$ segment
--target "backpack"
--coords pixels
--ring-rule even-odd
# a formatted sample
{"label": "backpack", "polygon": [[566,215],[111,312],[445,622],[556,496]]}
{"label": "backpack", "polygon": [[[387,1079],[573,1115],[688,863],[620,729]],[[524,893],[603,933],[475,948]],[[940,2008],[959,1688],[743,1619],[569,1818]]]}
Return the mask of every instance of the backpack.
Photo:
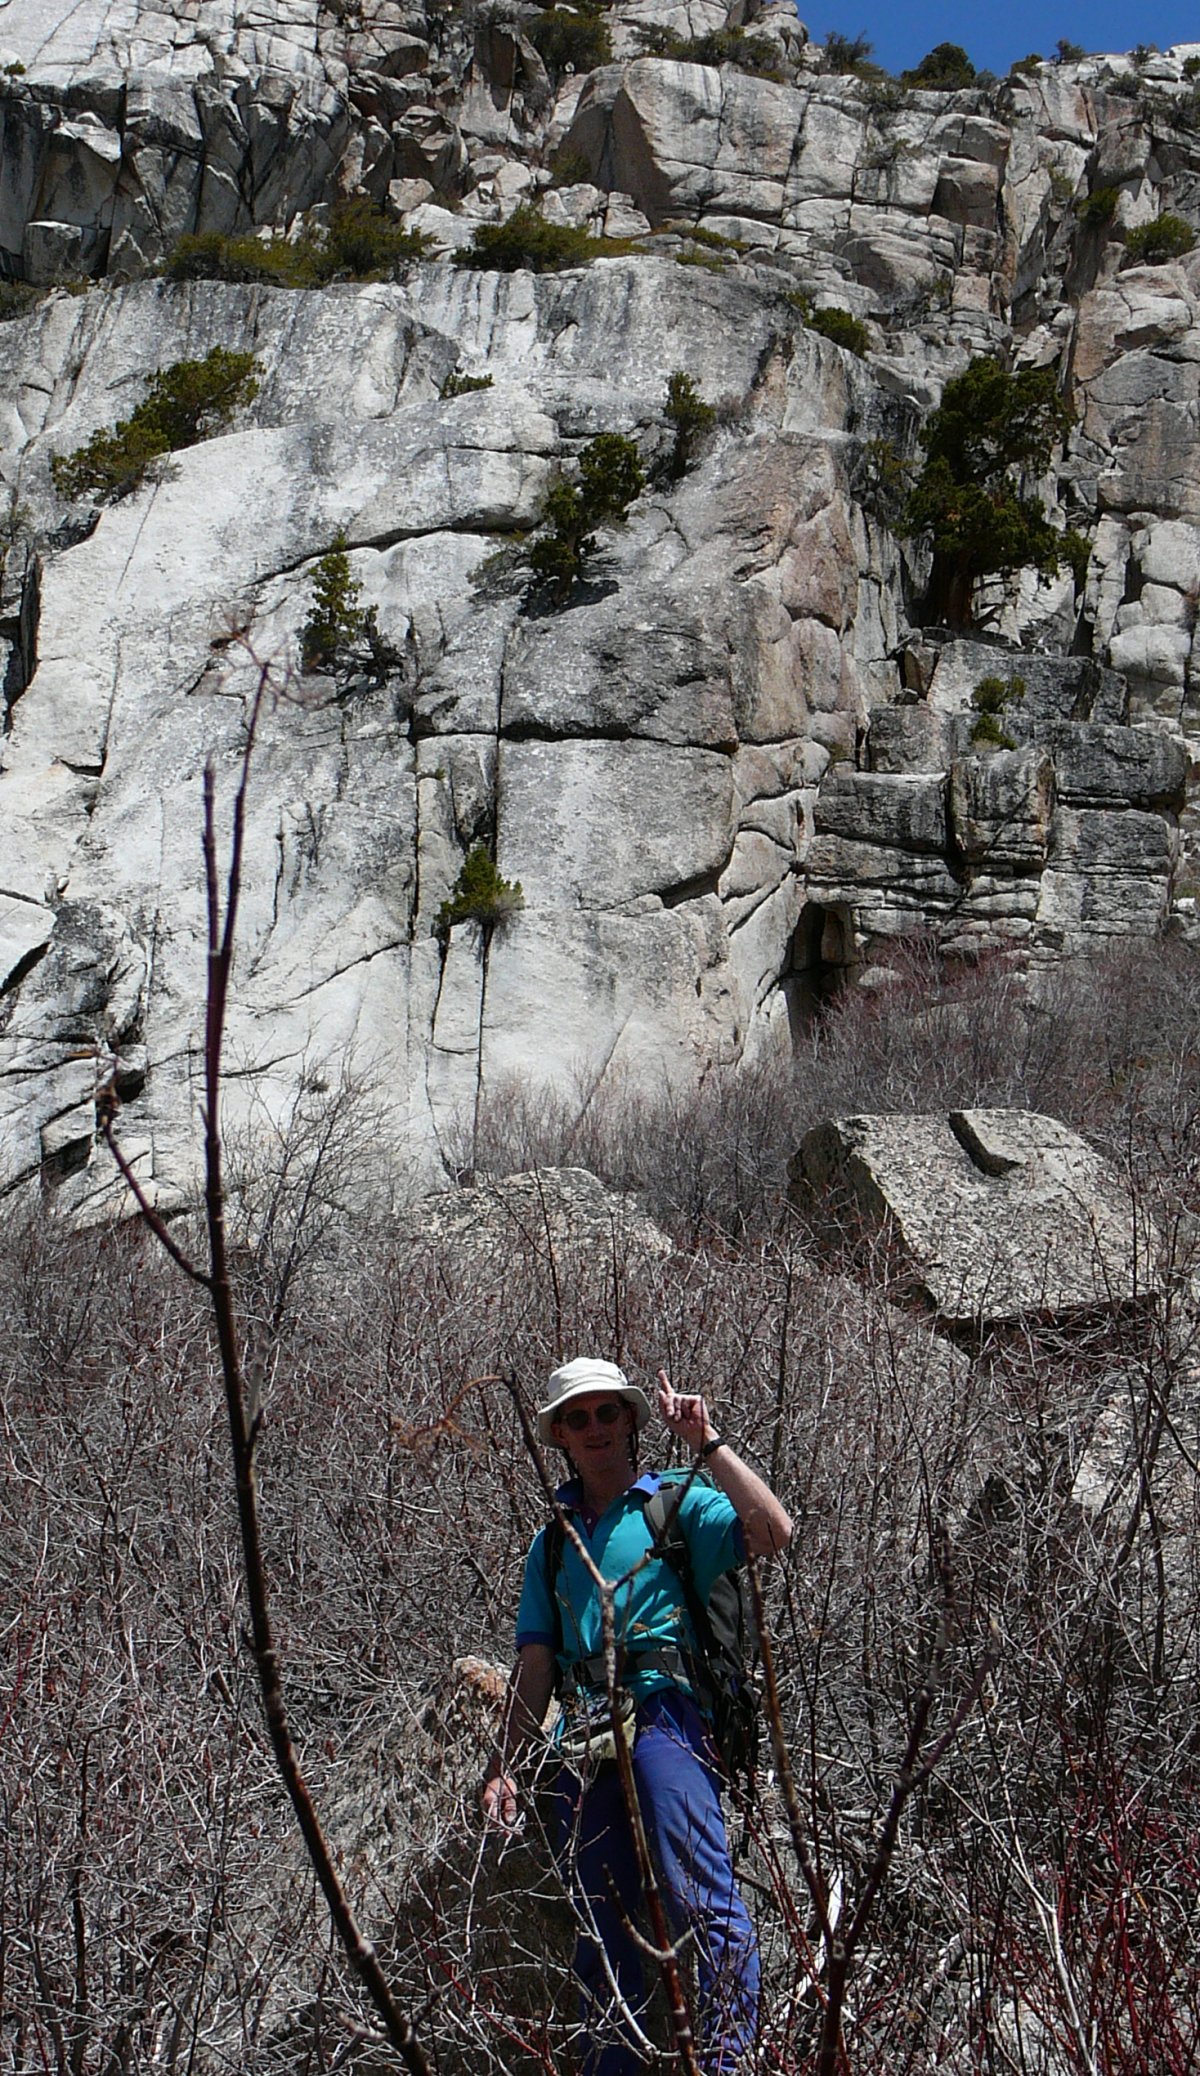
{"label": "backpack", "polygon": [[[705,1604],[698,1593],[688,1544],[677,1514],[684,1490],[691,1483],[714,1484],[704,1470],[671,1469],[661,1473],[660,1488],[645,1501],[644,1515],[654,1538],[656,1553],[676,1575],[699,1651],[681,1650],[678,1654],[684,1672],[710,1718],[719,1758],[732,1785],[744,1778],[752,1786],[759,1742],[761,1700],[756,1678],[758,1650],[753,1618],[741,1568],[718,1575]],[[561,1613],[556,1588],[565,1546],[565,1530],[557,1513],[547,1525],[545,1540],[546,1570],[555,1629],[555,1655],[562,1649]],[[639,1657],[662,1660],[662,1651],[626,1652],[624,1663],[635,1666]],[[669,1488],[681,1488],[673,1499]]]}

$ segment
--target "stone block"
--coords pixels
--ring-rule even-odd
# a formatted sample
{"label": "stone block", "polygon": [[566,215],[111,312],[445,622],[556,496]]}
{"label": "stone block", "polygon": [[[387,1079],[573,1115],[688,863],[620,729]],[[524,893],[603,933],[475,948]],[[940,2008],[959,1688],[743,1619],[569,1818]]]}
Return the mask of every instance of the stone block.
{"label": "stone block", "polygon": [[1152,726],[1136,728],[1095,723],[1061,727],[1050,732],[1059,799],[1073,806],[1127,806],[1133,808],[1165,808],[1178,813],[1184,805],[1189,762],[1184,740]]}
{"label": "stone block", "polygon": [[1031,869],[1040,866],[1047,853],[1054,802],[1054,768],[1048,753],[1029,749],[971,755],[955,759],[950,779],[950,824],[953,838],[964,857],[973,864],[1010,865]]}
{"label": "stone block", "polygon": [[791,1196],[808,1214],[835,1226],[848,1213],[890,1233],[919,1289],[946,1325],[972,1328],[1036,1318],[1064,1321],[1147,1298],[1153,1290],[1153,1251],[1142,1214],[1135,1227],[1132,1200],[1121,1180],[1078,1135],[1054,1118],[1023,1111],[967,1110],[946,1114],[840,1117],[808,1132],[791,1162]]}
{"label": "stone block", "polygon": [[944,853],[947,843],[946,786],[941,772],[895,773],[861,772],[837,763],[831,768],[820,789],[813,814],[816,832],[906,851]]}

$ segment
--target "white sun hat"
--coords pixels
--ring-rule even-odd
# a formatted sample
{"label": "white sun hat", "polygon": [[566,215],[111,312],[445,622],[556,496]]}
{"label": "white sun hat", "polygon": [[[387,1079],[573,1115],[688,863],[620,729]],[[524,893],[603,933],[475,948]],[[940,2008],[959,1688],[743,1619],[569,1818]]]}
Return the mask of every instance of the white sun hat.
{"label": "white sun hat", "polygon": [[631,1385],[623,1370],[613,1363],[597,1358],[579,1357],[560,1367],[549,1377],[546,1397],[537,1414],[537,1436],[542,1445],[553,1442],[552,1427],[569,1401],[580,1396],[601,1392],[618,1394],[633,1410],[638,1431],[644,1428],[651,1416],[650,1402],[639,1386]]}

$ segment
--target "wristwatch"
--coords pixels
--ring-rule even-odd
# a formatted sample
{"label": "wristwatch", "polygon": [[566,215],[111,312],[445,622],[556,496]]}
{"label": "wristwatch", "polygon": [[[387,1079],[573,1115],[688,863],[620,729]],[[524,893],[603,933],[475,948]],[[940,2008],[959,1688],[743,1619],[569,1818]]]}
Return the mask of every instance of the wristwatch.
{"label": "wristwatch", "polygon": [[703,1462],[708,1460],[717,1450],[726,1445],[726,1437],[719,1433],[711,1438],[703,1444],[699,1451],[699,1460]]}

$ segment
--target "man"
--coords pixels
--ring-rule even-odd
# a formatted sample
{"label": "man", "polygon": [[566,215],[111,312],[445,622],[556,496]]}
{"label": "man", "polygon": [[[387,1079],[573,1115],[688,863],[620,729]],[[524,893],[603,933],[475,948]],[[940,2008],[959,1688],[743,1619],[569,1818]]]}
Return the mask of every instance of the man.
{"label": "man", "polygon": [[[682,1585],[666,1559],[645,1556],[655,1540],[643,1509],[660,1482],[656,1473],[638,1475],[636,1438],[652,1416],[648,1397],[612,1362],[582,1357],[554,1372],[538,1416],[538,1437],[564,1449],[574,1472],[556,1498],[602,1578],[616,1582],[615,1624],[620,1680],[637,1709],[633,1767],[639,1806],[675,1937],[689,1929],[695,1941],[698,1991],[698,2053],[704,2076],[731,2076],[754,2040],[760,1973],[755,1935],[733,1877],[710,1730],[680,1650],[695,1644]],[[615,1762],[561,1770],[553,1797],[557,1847],[580,1904],[583,1927],[575,1956],[589,2041],[585,2076],[626,2076],[643,2064],[623,2015],[644,2008],[642,1951],[629,1922],[641,1893],[634,1847]],[[604,1692],[601,1604],[598,1586],[568,1535],[554,1581],[550,1580],[544,1529],[528,1553],[517,1627],[517,1651],[501,1740],[485,1781],[482,1802],[487,1822],[509,1830],[517,1821],[516,1765],[539,1730],[556,1685]],[[697,1594],[705,1601],[715,1579],[749,1553],[766,1558],[785,1550],[793,1528],[786,1510],[713,1425],[702,1396],[678,1394],[660,1369],[658,1403],[666,1427],[704,1466],[712,1482],[695,1480],[682,1495],[679,1514]]]}

